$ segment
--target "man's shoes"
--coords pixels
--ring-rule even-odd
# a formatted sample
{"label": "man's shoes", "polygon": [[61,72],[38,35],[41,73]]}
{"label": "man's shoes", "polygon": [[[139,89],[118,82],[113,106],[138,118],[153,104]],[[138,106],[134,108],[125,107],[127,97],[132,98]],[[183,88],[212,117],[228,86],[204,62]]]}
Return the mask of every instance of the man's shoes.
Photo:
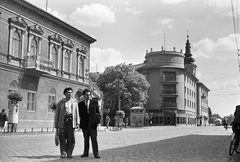
{"label": "man's shoes", "polygon": [[94,156],[94,158],[100,159],[100,157],[101,156],[98,155]]}
{"label": "man's shoes", "polygon": [[65,158],[66,156],[66,152],[62,152],[64,153],[60,155],[60,158]]}
{"label": "man's shoes", "polygon": [[72,155],[68,154],[67,157],[68,158],[72,158]]}
{"label": "man's shoes", "polygon": [[81,157],[88,157],[88,155],[86,154],[82,154]]}

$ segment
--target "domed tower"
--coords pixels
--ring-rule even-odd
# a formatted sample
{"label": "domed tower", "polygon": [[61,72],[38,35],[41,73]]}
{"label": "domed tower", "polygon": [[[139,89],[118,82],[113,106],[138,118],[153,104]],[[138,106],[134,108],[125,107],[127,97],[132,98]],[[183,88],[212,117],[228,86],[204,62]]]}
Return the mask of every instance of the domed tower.
{"label": "domed tower", "polygon": [[195,60],[192,56],[191,50],[191,46],[189,42],[189,37],[187,34],[187,39],[185,48],[185,52],[184,56],[185,54],[184,62],[184,66],[186,70],[187,70],[195,76],[196,76],[196,70],[197,66],[194,64]]}

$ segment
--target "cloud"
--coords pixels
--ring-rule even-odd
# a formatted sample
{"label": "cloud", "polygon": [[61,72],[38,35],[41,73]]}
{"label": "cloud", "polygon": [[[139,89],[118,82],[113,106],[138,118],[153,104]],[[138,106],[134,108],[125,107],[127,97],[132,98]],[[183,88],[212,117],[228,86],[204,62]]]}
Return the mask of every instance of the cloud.
{"label": "cloud", "polygon": [[198,72],[196,72],[196,76],[200,81],[202,77],[202,73]]}
{"label": "cloud", "polygon": [[77,23],[84,26],[89,26],[98,27],[102,26],[103,23],[115,23],[116,21],[115,17],[115,13],[107,6],[100,4],[93,4],[89,5],[85,5],[81,8],[77,8],[70,16],[72,22]]}
{"label": "cloud", "polygon": [[152,30],[151,35],[157,35],[163,32],[161,31],[163,30],[159,29],[155,31],[153,31]]}
{"label": "cloud", "polygon": [[206,0],[206,2],[209,6],[213,7],[222,8],[229,8],[231,5],[231,1],[221,0]]}
{"label": "cloud", "polygon": [[[215,12],[213,13],[225,16],[232,16],[232,4],[230,0],[206,0],[205,2],[211,7],[216,8]],[[233,2],[234,12],[236,12],[236,9],[239,8],[240,8],[240,3],[236,3],[237,1],[238,0],[234,1]],[[239,14],[240,16],[240,13]]]}
{"label": "cloud", "polygon": [[168,24],[172,21],[174,20],[170,18],[162,18],[164,19],[159,18],[158,20],[157,18],[157,22],[164,25],[167,24]]}
{"label": "cloud", "polygon": [[160,0],[164,3],[171,4],[176,4],[187,0]]}
{"label": "cloud", "polygon": [[127,13],[134,14],[139,14],[143,12],[140,10],[135,9],[137,8],[125,8],[125,12]]}
{"label": "cloud", "polygon": [[[168,28],[173,28],[172,24],[169,23],[175,20],[174,19],[168,18],[155,18],[154,21],[156,21],[160,24],[165,25],[167,25]],[[158,31],[154,32],[151,34],[154,35],[158,33]]]}
{"label": "cloud", "polygon": [[[56,10],[54,10],[53,12],[51,8],[47,8],[47,12],[58,18],[63,21],[67,20],[67,15],[60,12]],[[45,8],[41,8],[46,11],[46,7]]]}
{"label": "cloud", "polygon": [[91,48],[90,51],[91,55],[90,64],[90,71],[92,72],[96,72],[96,67],[98,72],[102,72],[106,69],[104,68],[110,66],[114,66],[116,65],[124,62],[122,58],[121,52],[116,50],[112,48],[103,49],[97,48]]}
{"label": "cloud", "polygon": [[[235,35],[234,34],[230,34],[230,35],[226,37],[220,38],[215,42],[212,40],[208,38],[205,38],[197,42],[193,43],[193,47],[196,51],[194,53],[195,56],[198,57],[212,58],[216,58],[219,60],[224,61],[228,59],[236,59],[237,50],[236,49]],[[240,36],[239,34],[238,37]]]}

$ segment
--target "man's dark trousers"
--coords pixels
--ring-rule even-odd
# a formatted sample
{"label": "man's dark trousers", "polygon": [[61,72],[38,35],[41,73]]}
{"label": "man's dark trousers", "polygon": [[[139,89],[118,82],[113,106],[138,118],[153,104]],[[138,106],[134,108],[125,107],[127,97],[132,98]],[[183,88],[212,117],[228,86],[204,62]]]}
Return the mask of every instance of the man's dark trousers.
{"label": "man's dark trousers", "polygon": [[98,151],[97,136],[97,129],[95,129],[91,128],[90,123],[88,126],[88,129],[82,129],[83,134],[84,138],[84,155],[88,155],[89,153],[89,138],[91,138],[93,152],[94,156],[97,156],[98,155]]}
{"label": "man's dark trousers", "polygon": [[68,155],[72,155],[72,154],[75,144],[75,137],[73,125],[72,118],[68,116],[65,116],[64,121],[64,128],[59,130],[60,149],[60,152],[62,156],[65,151]]}

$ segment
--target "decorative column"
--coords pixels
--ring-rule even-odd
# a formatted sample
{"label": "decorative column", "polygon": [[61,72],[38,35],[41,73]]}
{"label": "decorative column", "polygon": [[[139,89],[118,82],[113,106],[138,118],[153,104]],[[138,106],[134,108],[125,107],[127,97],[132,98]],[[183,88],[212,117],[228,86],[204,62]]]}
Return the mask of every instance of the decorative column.
{"label": "decorative column", "polygon": [[14,100],[9,100],[9,106],[8,121],[8,132],[16,132],[18,121],[19,108],[19,104],[18,101]]}

